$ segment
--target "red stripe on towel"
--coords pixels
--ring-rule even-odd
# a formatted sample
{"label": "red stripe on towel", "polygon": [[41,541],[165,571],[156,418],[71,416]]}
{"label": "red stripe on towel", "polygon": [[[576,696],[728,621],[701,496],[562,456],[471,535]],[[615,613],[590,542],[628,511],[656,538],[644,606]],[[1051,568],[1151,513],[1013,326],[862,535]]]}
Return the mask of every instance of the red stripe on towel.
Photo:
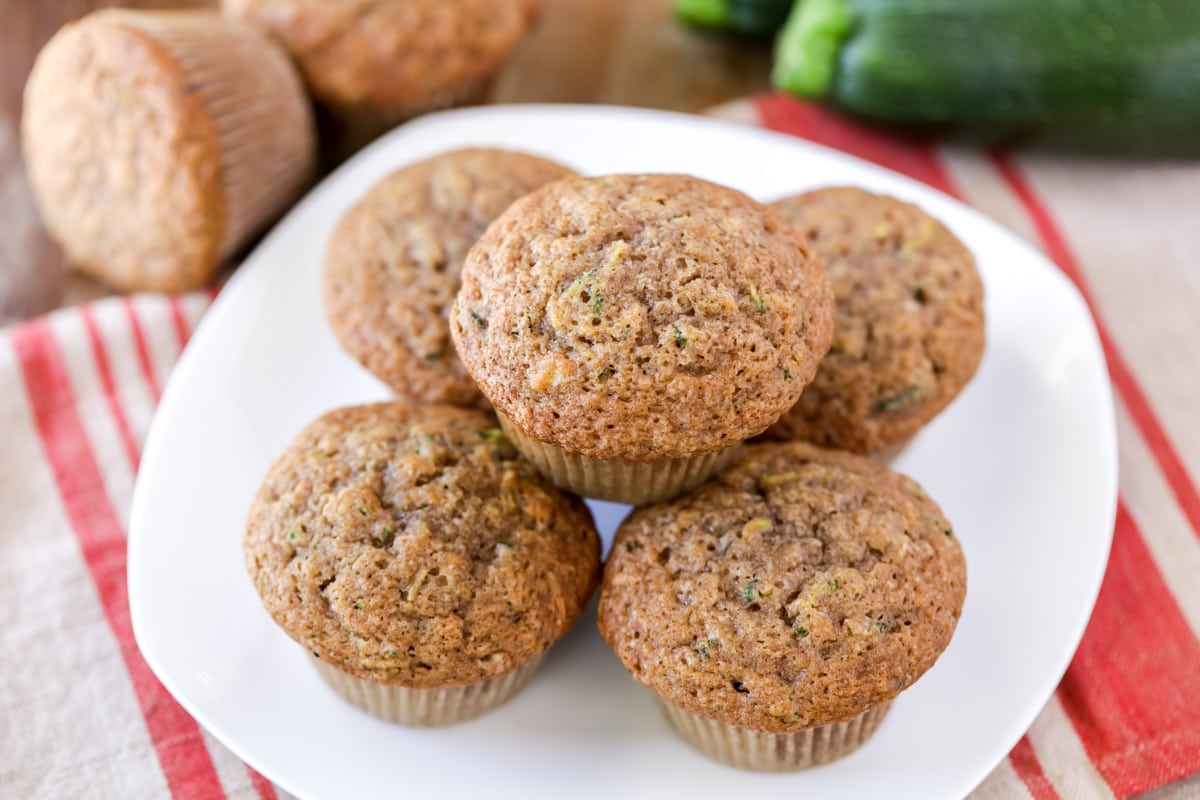
{"label": "red stripe on towel", "polygon": [[131,328],[139,363],[156,405],[161,398],[161,387],[158,382],[150,356],[147,342],[141,320],[130,296],[126,295],[122,299]]}
{"label": "red stripe on towel", "polygon": [[48,463],[52,470],[63,506],[94,584],[107,621],[117,643],[170,792],[175,799],[225,797],[219,779],[197,724],[173,699],[154,676],[138,650],[133,637],[126,584],[126,539],[118,517],[108,498],[100,470],[82,424],[60,350],[44,318],[15,327],[11,335],[39,435]]}
{"label": "red stripe on towel", "polygon": [[132,471],[136,473],[140,459],[140,453],[124,410],[121,405],[113,378],[111,367],[103,339],[95,322],[90,306],[84,305],[80,308],[82,320],[89,340],[92,353],[109,409],[119,433],[121,442]]}
{"label": "red stripe on towel", "polygon": [[1037,230],[1051,258],[1076,285],[1089,307],[1096,324],[1113,382],[1195,534],[1200,538],[1200,493],[1140,385],[1116,346],[1094,302],[1082,272],[1054,218],[1011,158],[1005,155],[992,154],[991,161],[1014,195],[1019,199]]}
{"label": "red stripe on towel", "polygon": [[1059,795],[1045,774],[1035,751],[1027,735],[1024,735],[1009,753],[1009,758],[1014,770],[1035,800],[1059,800]]}
{"label": "red stripe on towel", "polygon": [[1111,557],[1095,610],[1079,648],[1059,688],[1059,697],[1091,760],[1118,797],[1136,795],[1200,771],[1200,695],[1195,680],[1200,659],[1200,645],[1161,576],[1132,515],[1121,500],[1118,509]]}
{"label": "red stripe on towel", "polygon": [[167,300],[173,328],[181,352],[190,337],[190,328],[182,308],[179,295],[167,295]]}
{"label": "red stripe on towel", "polygon": [[954,197],[960,197],[948,173],[937,158],[933,148],[916,141],[896,138],[856,123],[819,106],[801,102],[784,94],[774,93],[754,97],[755,109],[763,127],[803,138],[864,159],[913,178]]}
{"label": "red stripe on towel", "polygon": [[277,800],[277,794],[274,785],[267,779],[252,768],[247,765],[246,768],[248,772],[253,786],[261,800]]}

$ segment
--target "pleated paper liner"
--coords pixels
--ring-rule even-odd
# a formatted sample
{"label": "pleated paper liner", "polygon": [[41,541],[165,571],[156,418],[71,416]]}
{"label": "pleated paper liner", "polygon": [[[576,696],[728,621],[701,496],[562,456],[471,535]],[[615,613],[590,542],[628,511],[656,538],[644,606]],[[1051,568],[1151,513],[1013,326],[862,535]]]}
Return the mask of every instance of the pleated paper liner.
{"label": "pleated paper liner", "polygon": [[369,681],[346,673],[310,653],[310,659],[318,673],[337,694],[361,710],[387,721],[410,726],[441,726],[469,720],[501,705],[513,697],[523,688],[540,665],[543,655],[502,676],[468,685],[439,688],[412,688]]}
{"label": "pleated paper liner", "polygon": [[597,459],[564,450],[551,444],[541,442],[527,435],[505,415],[498,413],[498,417],[507,436],[520,451],[556,486],[582,496],[634,505],[639,505],[666,500],[696,487],[724,467],[736,450],[737,446],[690,458],[645,462]]}
{"label": "pleated paper liner", "polygon": [[763,733],[713,720],[682,709],[660,698],[656,698],[668,720],[685,741],[708,757],[730,766],[757,771],[795,771],[832,762],[856,750],[873,734],[890,707],[890,702],[867,711],[849,722],[826,725],[784,734]]}
{"label": "pleated paper liner", "polygon": [[187,93],[198,97],[213,126],[220,154],[220,181],[225,209],[225,225],[218,252],[221,260],[236,252],[253,235],[282,212],[307,185],[312,176],[316,158],[315,123],[300,78],[284,50],[249,24],[208,11],[175,11],[131,12],[115,10],[104,12],[117,22],[144,33],[166,50],[182,71]]}

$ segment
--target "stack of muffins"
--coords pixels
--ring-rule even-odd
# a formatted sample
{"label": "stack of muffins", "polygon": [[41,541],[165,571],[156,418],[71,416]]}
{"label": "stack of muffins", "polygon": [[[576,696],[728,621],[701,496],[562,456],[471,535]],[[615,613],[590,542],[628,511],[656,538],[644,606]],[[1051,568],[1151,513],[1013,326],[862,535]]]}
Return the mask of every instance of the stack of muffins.
{"label": "stack of muffins", "polygon": [[[919,485],[871,457],[900,446],[951,401],[973,375],[983,351],[982,286],[971,255],[940,223],[912,205],[856,189],[825,189],[764,205],[730,188],[682,175],[577,176],[561,165],[525,153],[476,149],[451,152],[404,168],[375,185],[338,225],[325,258],[324,293],[332,328],[349,353],[398,393],[394,402],[336,410],[309,425],[271,468],[250,510],[245,539],[246,565],[268,611],[339,694],[370,713],[405,724],[445,724],[484,713],[520,689],[547,648],[579,617],[599,582],[599,631],[635,679],[651,689],[683,739],[718,761],[750,769],[787,770],[829,762],[853,750],[870,736],[897,695],[930,668],[951,640],[965,596],[965,564],[950,521]],[[618,530],[602,569],[596,527],[577,494],[637,505]]]}
{"label": "stack of muffins", "polygon": [[[245,537],[246,565],[265,606],[336,692],[370,713],[404,724],[436,725],[472,718],[506,701],[529,680],[543,654],[580,616],[598,584],[600,632],[634,677],[652,689],[683,738],[718,761],[755,769],[794,769],[833,760],[869,737],[895,696],[925,673],[950,641],[965,598],[965,566],[950,523],[918,485],[868,457],[901,446],[956,396],[977,368],[983,349],[982,287],[970,254],[941,224],[913,206],[855,189],[826,189],[764,205],[732,189],[682,175],[576,176],[569,168],[529,154],[465,149],[409,166],[377,184],[339,224],[327,253],[323,291],[332,328],[348,352],[398,394],[394,402],[334,410],[309,425],[270,469],[251,507]],[[537,0],[223,0],[223,13],[100,11],[63,30],[43,50],[26,87],[23,141],[33,187],[48,226],[80,269],[121,289],[177,290],[198,287],[303,189],[315,166],[315,123],[307,96],[350,146],[416,113],[473,100],[534,22]],[[638,505],[620,527],[602,572],[599,536],[580,495]]]}

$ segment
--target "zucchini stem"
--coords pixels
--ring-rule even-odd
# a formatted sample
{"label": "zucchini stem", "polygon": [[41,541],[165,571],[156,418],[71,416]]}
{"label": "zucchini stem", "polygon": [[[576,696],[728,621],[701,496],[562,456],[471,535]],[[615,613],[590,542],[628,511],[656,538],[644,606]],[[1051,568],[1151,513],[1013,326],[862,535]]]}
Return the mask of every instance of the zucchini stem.
{"label": "zucchini stem", "polygon": [[783,90],[806,97],[822,97],[831,92],[841,48],[851,30],[853,18],[849,0],[798,0],[779,35],[775,48],[775,64],[772,74],[773,85]]}

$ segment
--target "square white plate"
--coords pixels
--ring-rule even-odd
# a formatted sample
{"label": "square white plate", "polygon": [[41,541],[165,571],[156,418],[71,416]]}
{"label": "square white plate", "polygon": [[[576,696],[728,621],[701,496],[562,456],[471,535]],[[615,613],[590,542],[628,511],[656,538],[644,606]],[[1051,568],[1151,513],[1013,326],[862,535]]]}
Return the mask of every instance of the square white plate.
{"label": "square white plate", "polygon": [[[1111,394],[1095,329],[1077,291],[1037,252],[969,208],[908,179],[826,149],[774,134],[693,116],[603,107],[532,106],[446,112],[404,125],[340,168],[294,209],[248,258],[203,321],[170,380],[147,443],[134,497],[128,559],[133,627],[143,654],[168,689],[209,731],[255,768],[296,795],[308,798],[560,796],[578,798],[802,796],[952,798],[967,794],[1010,749],[1051,694],[1082,635],[1104,572],[1116,508],[1116,444]],[[877,734],[855,754],[828,766],[786,775],[744,773],[706,760],[679,740],[599,638],[590,612],[552,652],[528,688],[509,704],[475,721],[440,730],[411,730],[377,721],[341,701],[320,682],[303,652],[268,619],[243,569],[241,539],[246,508],[267,466],[305,423],[331,407],[388,397],[387,390],[341,351],[323,318],[317,280],[327,238],[341,214],[379,178],[413,160],[467,144],[505,146],[548,156],[584,172],[687,172],[769,199],[820,185],[853,184],[913,200],[941,219],[974,251],[985,280],[988,346],[981,369],[964,394],[908,447],[893,465],[918,479],[943,506],[967,552],[969,595],[956,637],[935,668],[899,698]],[[611,504],[593,504],[606,544],[625,509]]]}

